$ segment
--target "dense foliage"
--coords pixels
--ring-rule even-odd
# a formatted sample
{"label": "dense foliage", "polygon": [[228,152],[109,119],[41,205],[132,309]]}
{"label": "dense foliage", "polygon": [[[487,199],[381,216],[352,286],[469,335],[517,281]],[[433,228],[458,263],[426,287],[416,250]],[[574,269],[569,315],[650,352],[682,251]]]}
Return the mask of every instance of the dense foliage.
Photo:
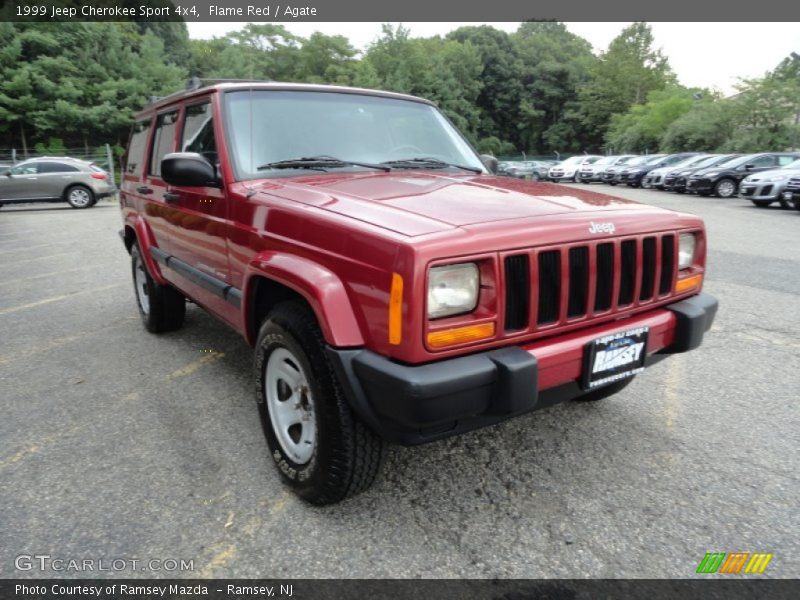
{"label": "dense foliage", "polygon": [[14,148],[94,146],[104,143],[124,144],[133,114],[146,103],[148,97],[180,90],[190,76],[331,83],[388,89],[433,99],[482,151],[498,154],[600,151],[630,152],[688,150],[744,150],[781,149],[800,144],[797,120],[800,113],[800,61],[789,59],[761,79],[742,81],[738,95],[725,99],[707,90],[687,89],[679,84],[666,59],[654,46],[651,30],[646,23],[634,23],[621,32],[605,52],[595,55],[589,43],[557,22],[525,22],[510,34],[485,25],[462,27],[443,37],[412,38],[404,27],[384,26],[382,35],[361,54],[345,36],[316,33],[307,38],[294,35],[278,24],[250,24],[228,35],[207,40],[189,40],[184,23],[0,23],[0,147]]}

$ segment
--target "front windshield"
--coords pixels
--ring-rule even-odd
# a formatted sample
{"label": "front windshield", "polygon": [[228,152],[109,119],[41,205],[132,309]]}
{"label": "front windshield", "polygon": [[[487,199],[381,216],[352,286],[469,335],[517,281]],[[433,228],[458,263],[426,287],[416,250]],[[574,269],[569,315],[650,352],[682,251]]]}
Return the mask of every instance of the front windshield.
{"label": "front windshield", "polygon": [[699,165],[704,163],[708,158],[707,156],[690,156],[672,165],[672,167],[677,168],[682,168]]}
{"label": "front windshield", "polygon": [[713,155],[704,157],[704,159],[693,166],[699,168],[703,168],[709,166],[713,166],[718,163],[723,162],[730,159],[730,156],[725,156]]}
{"label": "front windshield", "polygon": [[[450,164],[461,165],[486,172],[479,158],[457,131],[435,107],[424,103],[386,97],[346,93],[306,91],[248,90],[226,93],[226,108],[233,161],[239,178],[246,179],[298,174],[299,168],[259,170],[259,166],[280,161],[323,156],[349,161],[378,164],[388,161],[431,158]],[[347,166],[353,170],[363,167]]]}
{"label": "front windshield", "polygon": [[648,161],[652,158],[648,156],[638,156],[633,158],[626,163],[627,166],[634,166],[643,164]]}
{"label": "front windshield", "polygon": [[752,159],[754,155],[748,155],[744,156],[738,156],[714,166],[729,168],[737,167],[739,166],[748,163],[748,161]]}
{"label": "front windshield", "polygon": [[614,160],[617,157],[609,156],[608,157],[604,157],[596,161],[595,165],[602,165],[611,164]]}
{"label": "front windshield", "polygon": [[663,158],[664,160],[665,155],[653,155],[649,157],[648,158],[644,164],[647,165],[651,165],[659,163]]}
{"label": "front windshield", "polygon": [[584,157],[582,156],[573,156],[561,162],[562,165],[567,165],[580,164],[582,161]]}

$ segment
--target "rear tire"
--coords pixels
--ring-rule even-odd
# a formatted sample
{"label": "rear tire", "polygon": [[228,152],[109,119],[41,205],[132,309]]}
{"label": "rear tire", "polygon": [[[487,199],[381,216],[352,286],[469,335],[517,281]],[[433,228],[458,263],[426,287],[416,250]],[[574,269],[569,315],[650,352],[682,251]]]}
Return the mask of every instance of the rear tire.
{"label": "rear tire", "polygon": [[577,401],[584,402],[594,402],[602,400],[621,391],[629,385],[635,378],[635,376],[623,380],[586,393],[574,399]]}
{"label": "rear tire", "polygon": [[257,401],[269,450],[283,481],[298,495],[313,504],[323,505],[335,503],[369,488],[377,477],[385,455],[385,443],[352,412],[326,353],[326,344],[313,312],[298,302],[283,302],[272,310],[262,325],[257,339],[254,366]]}
{"label": "rear tire", "polygon": [[74,185],[65,190],[65,199],[72,208],[83,209],[92,207],[96,201],[92,190],[85,186],[81,185]]}
{"label": "rear tire", "polygon": [[151,276],[148,271],[137,242],[133,243],[131,250],[132,270],[137,306],[145,328],[152,333],[159,333],[177,330],[182,326],[185,316],[185,298],[171,286],[158,284]]}

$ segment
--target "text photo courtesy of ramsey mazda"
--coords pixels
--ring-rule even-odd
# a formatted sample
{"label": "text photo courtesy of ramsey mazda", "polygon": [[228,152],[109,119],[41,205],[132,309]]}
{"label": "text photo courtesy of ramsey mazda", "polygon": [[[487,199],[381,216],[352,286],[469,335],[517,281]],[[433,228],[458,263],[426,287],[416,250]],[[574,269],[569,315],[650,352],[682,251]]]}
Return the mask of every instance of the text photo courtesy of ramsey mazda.
{"label": "text photo courtesy of ramsey mazda", "polygon": [[[413,446],[470,431],[567,400],[598,401],[620,391],[655,362],[699,348],[717,312],[717,300],[703,291],[707,238],[701,218],[582,189],[497,175],[497,160],[478,153],[441,110],[424,98],[357,88],[260,82],[194,82],[186,90],[155,101],[136,116],[121,177],[122,240],[130,256],[134,293],[144,327],[154,334],[180,329],[190,300],[239,332],[253,348],[253,381],[271,459],[289,488],[313,504],[332,504],[368,488],[379,473],[387,442]],[[551,176],[577,178],[590,163],[579,159],[571,172]]]}

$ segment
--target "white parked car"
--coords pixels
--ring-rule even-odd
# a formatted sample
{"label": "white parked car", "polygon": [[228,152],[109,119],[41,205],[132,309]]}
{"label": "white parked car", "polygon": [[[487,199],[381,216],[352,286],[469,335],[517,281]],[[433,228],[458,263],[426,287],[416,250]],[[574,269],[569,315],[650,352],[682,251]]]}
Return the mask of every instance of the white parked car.
{"label": "white parked car", "polygon": [[579,172],[582,166],[588,164],[592,164],[603,158],[602,156],[592,155],[582,155],[569,158],[551,167],[548,173],[548,179],[555,182],[572,181],[577,181]]}

